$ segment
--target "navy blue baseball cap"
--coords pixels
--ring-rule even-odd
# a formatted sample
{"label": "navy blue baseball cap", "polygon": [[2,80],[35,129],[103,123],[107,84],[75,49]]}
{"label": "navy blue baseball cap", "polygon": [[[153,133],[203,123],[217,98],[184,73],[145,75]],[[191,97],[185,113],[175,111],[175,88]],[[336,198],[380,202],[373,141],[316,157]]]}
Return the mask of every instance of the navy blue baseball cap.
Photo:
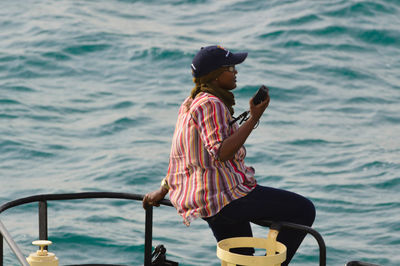
{"label": "navy blue baseball cap", "polygon": [[225,66],[236,65],[242,63],[246,58],[248,54],[247,52],[233,53],[223,47],[214,45],[215,46],[202,47],[193,59],[191,66],[192,70],[192,75],[197,78],[207,74],[221,67]]}

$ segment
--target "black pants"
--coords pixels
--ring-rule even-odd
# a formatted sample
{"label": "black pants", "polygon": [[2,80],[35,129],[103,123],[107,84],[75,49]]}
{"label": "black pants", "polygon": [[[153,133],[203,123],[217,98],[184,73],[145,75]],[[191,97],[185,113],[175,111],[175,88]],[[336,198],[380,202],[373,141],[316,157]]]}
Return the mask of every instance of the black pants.
{"label": "black pants", "polygon": [[[268,220],[288,222],[311,226],[315,218],[315,208],[312,202],[304,197],[295,193],[283,190],[267,187],[257,185],[255,189],[246,196],[239,199],[235,200],[223,208],[219,213],[212,217],[204,218],[208,223],[217,241],[233,237],[252,237],[252,233],[250,221],[263,219]],[[306,234],[298,230],[284,229],[279,233],[277,240],[287,246],[287,260],[281,265],[288,265]],[[239,254],[250,255],[254,253],[254,249],[244,248],[237,248],[234,252]]]}

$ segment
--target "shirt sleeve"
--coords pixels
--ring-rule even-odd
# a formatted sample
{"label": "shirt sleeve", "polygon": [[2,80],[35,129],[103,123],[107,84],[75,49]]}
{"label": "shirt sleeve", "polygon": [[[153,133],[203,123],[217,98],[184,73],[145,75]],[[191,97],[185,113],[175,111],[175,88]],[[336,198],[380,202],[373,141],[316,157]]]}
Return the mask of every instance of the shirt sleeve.
{"label": "shirt sleeve", "polygon": [[225,104],[217,98],[211,97],[202,103],[193,111],[192,116],[196,124],[197,124],[200,137],[206,148],[212,157],[218,160],[219,154],[219,149],[223,140],[229,136],[229,118],[230,116],[229,111]]}

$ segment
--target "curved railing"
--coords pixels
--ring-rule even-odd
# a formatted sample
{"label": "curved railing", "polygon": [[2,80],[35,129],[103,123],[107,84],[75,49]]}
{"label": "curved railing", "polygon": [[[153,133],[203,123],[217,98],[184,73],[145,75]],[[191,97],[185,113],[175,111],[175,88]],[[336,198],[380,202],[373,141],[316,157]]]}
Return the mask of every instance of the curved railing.
{"label": "curved railing", "polygon": [[[27,197],[8,202],[0,206],[0,213],[8,209],[18,206],[30,203],[37,202],[39,203],[39,207],[38,211],[39,215],[39,240],[48,240],[47,205],[47,201],[71,200],[80,199],[107,198],[142,201],[144,195],[127,193],[103,192],[84,192],[82,193],[50,194],[44,194]],[[152,239],[152,208],[150,207],[146,209],[145,220],[145,250],[144,265],[147,266],[151,265]],[[17,247],[15,243],[11,245],[9,241],[14,242],[6,232],[3,233],[5,229],[4,225],[2,225],[2,237],[7,237],[6,239],[13,251],[17,256],[18,259],[22,264],[21,257],[18,253]],[[1,258],[0,265],[3,266],[3,254],[2,239],[0,239],[1,244],[0,255]],[[169,200],[165,199],[160,202],[160,204],[168,206],[173,206]],[[24,262],[26,262],[25,258],[22,256]]]}
{"label": "curved railing", "polygon": [[[48,240],[48,230],[47,201],[53,201],[66,200],[85,199],[102,198],[123,199],[141,201],[143,200],[143,195],[127,193],[105,192],[84,192],[82,193],[50,194],[44,194],[27,197],[8,202],[0,206],[0,213],[1,213],[8,209],[29,203],[38,202],[39,226],[39,240]],[[326,266],[326,249],[324,241],[320,234],[312,228],[305,226],[291,223],[266,221],[252,221],[256,224],[262,226],[272,227],[279,230],[282,228],[289,228],[306,232],[312,235],[317,241],[320,249],[319,266]],[[145,209],[145,243],[144,266],[151,266],[152,238],[153,208],[151,206]],[[24,256],[0,220],[0,266],[3,266],[3,238],[4,238],[16,256],[22,266],[29,266]],[[162,205],[169,206],[173,206],[167,198],[159,202]]]}

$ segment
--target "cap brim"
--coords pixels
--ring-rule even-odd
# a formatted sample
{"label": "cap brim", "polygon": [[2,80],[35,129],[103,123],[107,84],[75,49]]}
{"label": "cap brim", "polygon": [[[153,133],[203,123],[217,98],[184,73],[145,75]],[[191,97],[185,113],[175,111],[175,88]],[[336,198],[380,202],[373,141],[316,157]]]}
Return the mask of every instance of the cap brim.
{"label": "cap brim", "polygon": [[233,66],[234,65],[242,63],[246,58],[248,54],[247,52],[243,52],[241,53],[237,53],[233,54],[232,58],[231,56],[232,62]]}

